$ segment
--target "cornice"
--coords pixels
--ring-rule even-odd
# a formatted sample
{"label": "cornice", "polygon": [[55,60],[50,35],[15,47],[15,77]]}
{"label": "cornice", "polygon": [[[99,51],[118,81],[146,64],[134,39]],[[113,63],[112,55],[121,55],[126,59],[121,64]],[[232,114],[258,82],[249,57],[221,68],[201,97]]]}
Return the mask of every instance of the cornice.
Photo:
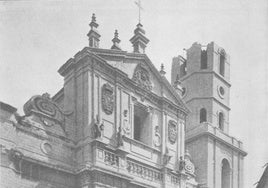
{"label": "cornice", "polygon": [[3,110],[7,111],[11,113],[15,113],[17,110],[18,109],[6,103],[0,101],[0,106],[1,110]]}
{"label": "cornice", "polygon": [[22,155],[22,160],[23,160],[36,164],[50,168],[56,170],[64,172],[75,175],[75,170],[74,170],[75,168],[71,166],[67,167],[67,165],[65,166],[61,165],[57,165],[41,160],[35,159],[29,156]]}
{"label": "cornice", "polygon": [[53,101],[55,101],[62,97],[64,94],[64,88],[61,88],[52,98]]}
{"label": "cornice", "polygon": [[231,110],[231,108],[219,101],[217,98],[213,97],[194,97],[190,99],[191,100],[186,101],[186,105],[187,104],[190,102],[194,100],[207,99],[212,99],[213,100],[224,107],[226,109],[229,111]]}
{"label": "cornice", "polygon": [[[186,133],[186,137],[185,144],[191,143],[193,141],[198,139],[203,136],[208,136],[214,139],[215,139],[220,142],[223,143],[231,148],[236,151],[240,153],[244,156],[248,155],[247,154],[243,149],[232,144],[223,139],[209,131],[210,130],[206,130],[202,129],[202,131],[197,132],[194,134],[189,136],[189,133],[194,130],[193,129],[187,132]],[[243,142],[239,141],[232,137],[226,134],[222,133],[223,134],[231,138],[231,139],[235,139],[238,143],[242,143]],[[215,129],[216,129],[216,127],[212,127]],[[200,127],[195,127],[198,128]],[[215,130],[214,131],[215,133]]]}
{"label": "cornice", "polygon": [[223,82],[229,87],[231,87],[231,84],[225,79],[223,79],[225,78],[219,75],[219,74],[214,71],[200,71],[196,72],[192,72],[191,74],[187,74],[184,76],[180,78],[181,83],[182,82],[192,76],[198,74],[212,74],[222,81]]}

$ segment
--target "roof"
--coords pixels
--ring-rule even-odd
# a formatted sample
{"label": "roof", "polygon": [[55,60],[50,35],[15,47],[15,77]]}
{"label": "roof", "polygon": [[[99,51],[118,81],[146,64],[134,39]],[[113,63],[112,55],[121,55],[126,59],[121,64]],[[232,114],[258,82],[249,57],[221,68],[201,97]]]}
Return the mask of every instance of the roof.
{"label": "roof", "polygon": [[18,109],[8,104],[1,101],[0,102],[0,109],[11,113],[15,113],[17,110]]}
{"label": "roof", "polygon": [[266,163],[266,165],[264,166],[266,166],[264,171],[258,183],[256,188],[265,188],[265,185],[267,188],[268,184],[268,163]]}

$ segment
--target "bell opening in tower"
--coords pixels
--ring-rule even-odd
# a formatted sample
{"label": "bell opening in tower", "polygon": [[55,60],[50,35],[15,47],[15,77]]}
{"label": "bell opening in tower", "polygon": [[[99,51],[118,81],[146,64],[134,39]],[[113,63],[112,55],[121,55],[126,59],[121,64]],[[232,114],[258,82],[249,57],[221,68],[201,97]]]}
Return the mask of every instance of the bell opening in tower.
{"label": "bell opening in tower", "polygon": [[225,74],[225,56],[222,54],[220,54],[220,75],[224,76]]}
{"label": "bell opening in tower", "polygon": [[201,69],[207,69],[207,50],[202,50],[201,53]]}
{"label": "bell opening in tower", "polygon": [[207,120],[207,112],[205,108],[202,108],[200,111],[200,123],[206,122]]}

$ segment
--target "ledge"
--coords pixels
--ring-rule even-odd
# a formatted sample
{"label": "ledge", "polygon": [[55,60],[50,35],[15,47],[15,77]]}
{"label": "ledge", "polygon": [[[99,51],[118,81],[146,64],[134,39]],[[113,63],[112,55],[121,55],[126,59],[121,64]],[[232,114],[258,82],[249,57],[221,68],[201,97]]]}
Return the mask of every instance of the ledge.
{"label": "ledge", "polygon": [[6,103],[0,101],[0,109],[6,111],[10,113],[15,113],[17,110],[18,109]]}
{"label": "ledge", "polygon": [[210,136],[223,143],[242,154],[244,156],[248,155],[247,154],[243,149],[243,143],[235,138],[223,132],[219,129],[211,124],[207,122],[203,123],[202,123],[196,127],[186,132],[186,141],[184,142],[188,143],[201,137],[202,136],[206,135]]}

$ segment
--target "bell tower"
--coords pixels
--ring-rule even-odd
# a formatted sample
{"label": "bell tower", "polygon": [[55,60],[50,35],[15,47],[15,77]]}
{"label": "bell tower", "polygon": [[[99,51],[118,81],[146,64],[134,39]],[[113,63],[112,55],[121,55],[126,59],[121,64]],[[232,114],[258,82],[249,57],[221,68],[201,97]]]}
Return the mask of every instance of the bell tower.
{"label": "bell tower", "polygon": [[186,146],[192,156],[197,168],[196,170],[198,182],[200,182],[200,187],[212,188],[216,187],[229,188],[234,188],[243,187],[243,159],[246,154],[242,147],[242,143],[229,135],[230,89],[230,58],[224,49],[212,42],[205,46],[195,43],[186,51],[187,55],[186,59],[180,56],[173,58],[171,80],[173,85],[177,78],[181,82],[182,88],[182,97],[192,112],[187,116],[186,131]]}

